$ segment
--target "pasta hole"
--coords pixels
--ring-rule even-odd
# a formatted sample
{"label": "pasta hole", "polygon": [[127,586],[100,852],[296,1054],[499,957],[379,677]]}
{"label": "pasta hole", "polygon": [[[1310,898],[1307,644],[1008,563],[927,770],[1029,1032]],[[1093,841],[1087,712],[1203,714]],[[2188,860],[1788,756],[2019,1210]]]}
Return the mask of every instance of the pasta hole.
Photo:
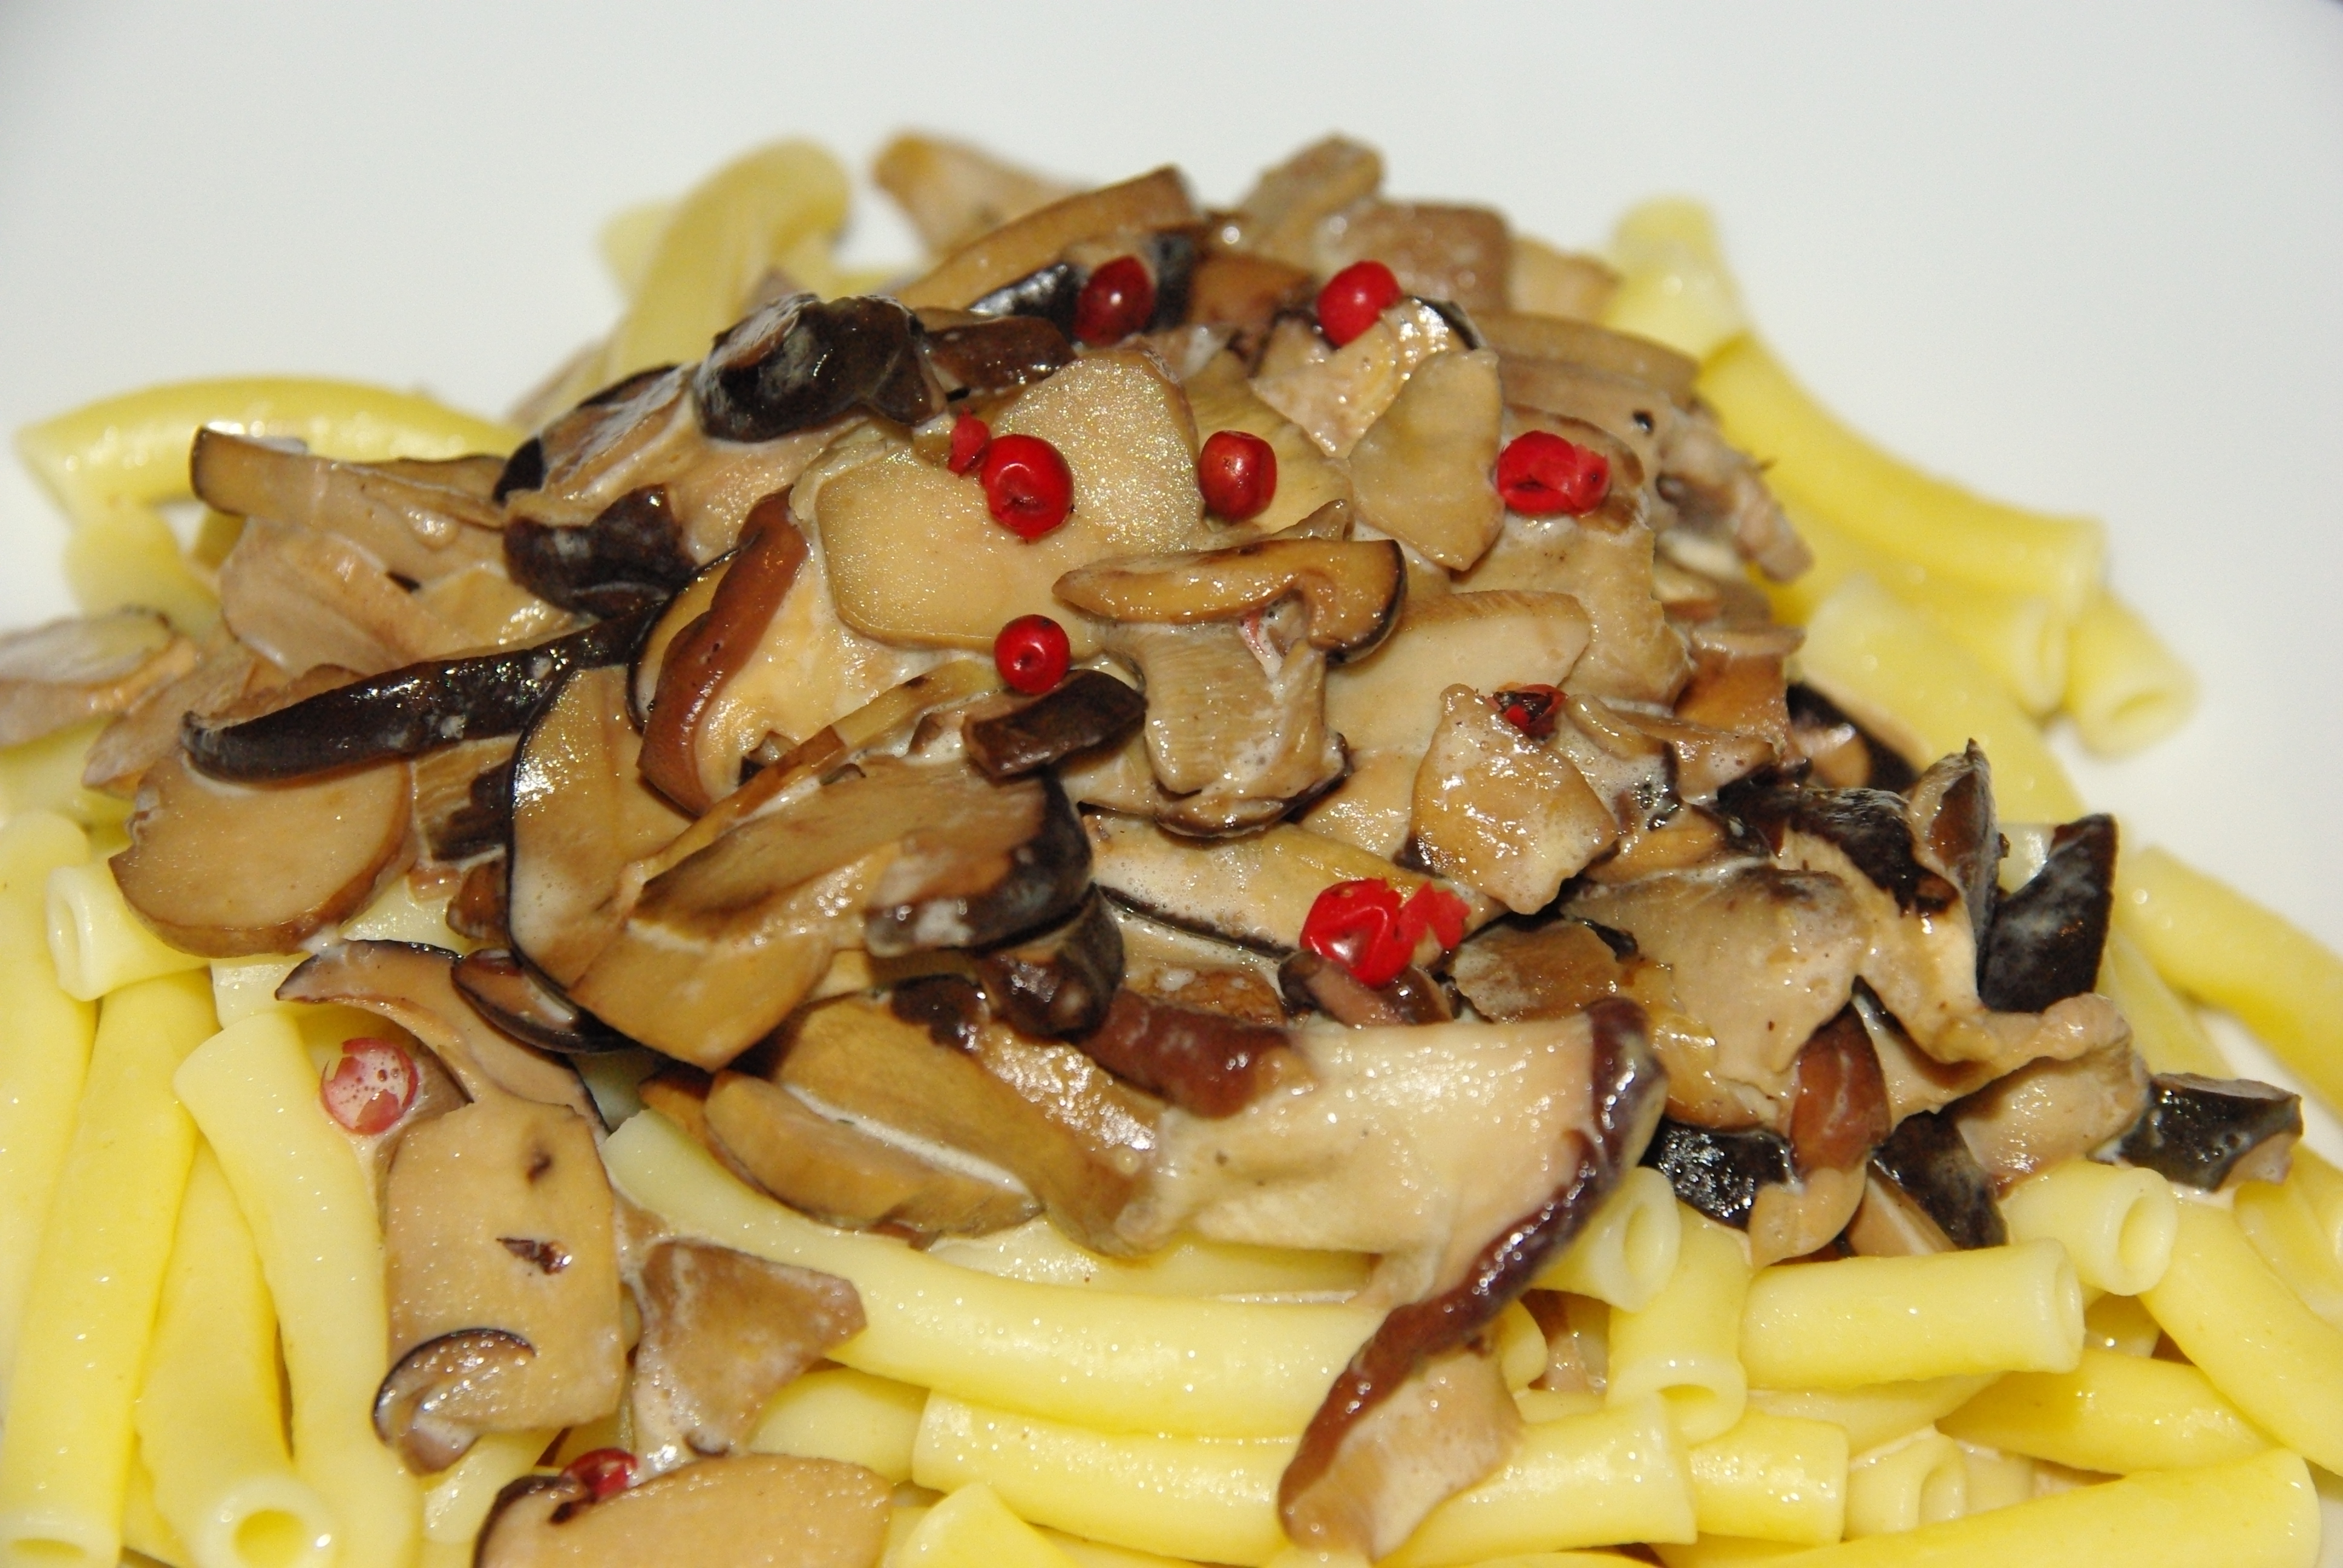
{"label": "pasta hole", "polygon": [[313,1533],[292,1513],[280,1509],[263,1509],[251,1513],[236,1528],[234,1538],[236,1555],[248,1568],[292,1568],[314,1555]]}

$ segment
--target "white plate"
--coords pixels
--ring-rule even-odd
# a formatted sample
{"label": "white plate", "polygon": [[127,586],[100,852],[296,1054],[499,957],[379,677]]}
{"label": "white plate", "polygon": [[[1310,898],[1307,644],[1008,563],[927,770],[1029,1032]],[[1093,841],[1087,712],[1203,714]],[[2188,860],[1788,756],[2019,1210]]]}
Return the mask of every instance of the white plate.
{"label": "white plate", "polygon": [[[2067,749],[2087,794],[2139,840],[2160,840],[2343,945],[2343,834],[2325,814],[2343,761],[2343,7],[2298,0],[2062,7],[1681,4],[1662,7],[1011,5],[666,8],[445,5],[240,11],[215,6],[0,7],[0,427],[154,379],[246,370],[317,372],[424,387],[495,410],[608,320],[615,302],[591,250],[600,219],[623,204],[674,191],[745,144],[789,132],[816,136],[860,160],[898,125],[936,126],[1067,174],[1110,177],[1176,158],[1209,197],[1232,197],[1259,166],[1334,126],[1380,144],[1397,192],[1497,202],[1525,229],[1566,244],[1597,244],[1624,204],[1656,191],[1695,193],[1715,204],[1754,313],[1793,367],[1837,408],[1896,449],[2002,498],[2108,518],[2116,581],[2202,675],[2206,701],[2185,732],[2140,760],[2106,767]],[[0,478],[1,624],[63,609],[55,518],[13,466]],[[900,225],[871,206],[855,245],[875,258],[904,254]]]}

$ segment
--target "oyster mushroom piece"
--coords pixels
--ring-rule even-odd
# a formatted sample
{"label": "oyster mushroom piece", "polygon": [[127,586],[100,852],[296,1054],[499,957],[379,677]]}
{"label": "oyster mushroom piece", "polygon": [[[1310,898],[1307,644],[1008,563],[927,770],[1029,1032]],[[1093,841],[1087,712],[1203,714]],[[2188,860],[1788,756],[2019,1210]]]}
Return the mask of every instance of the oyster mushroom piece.
{"label": "oyster mushroom piece", "polygon": [[19,746],[89,719],[124,712],[147,694],[179,679],[196,668],[196,644],[175,634],[161,616],[134,608],[98,616],[63,619],[0,637],[0,747]]}
{"label": "oyster mushroom piece", "polygon": [[295,525],[252,518],[218,570],[222,618],[239,640],[283,669],[297,672],[326,664],[370,674],[457,653],[466,638],[399,584],[370,552],[340,537]]}
{"label": "oyster mushroom piece", "polygon": [[692,375],[691,390],[701,429],[711,438],[747,443],[770,441],[862,409],[901,424],[915,424],[941,409],[943,399],[920,352],[921,327],[910,311],[892,299],[852,297],[826,302],[810,294],[797,294],[763,307],[726,331]]}
{"label": "oyster mushroom piece", "polygon": [[1466,570],[1483,556],[1504,526],[1504,506],[1491,479],[1498,455],[1503,409],[1496,354],[1486,349],[1437,354],[1419,365],[1375,423],[1365,431],[1349,455],[1353,494],[1361,519],[1453,571]]}
{"label": "oyster mushroom piece", "polygon": [[[1403,299],[1386,309],[1377,322],[1332,354],[1277,367],[1267,360],[1251,386],[1258,399],[1305,432],[1325,456],[1343,458],[1392,405],[1413,373],[1433,357],[1464,346],[1446,318],[1422,300]],[[1324,347],[1310,333],[1311,343],[1322,354]]]}
{"label": "oyster mushroom piece", "polygon": [[562,525],[517,516],[504,528],[503,545],[505,567],[512,580],[555,606],[598,615],[622,615],[673,595],[699,570],[665,487],[649,486],[623,494],[583,525]]}
{"label": "oyster mushroom piece", "polygon": [[2150,1081],[2147,1110],[2124,1137],[2119,1151],[2124,1161],[2156,1171],[2171,1180],[2208,1191],[2247,1180],[2276,1181],[2283,1178],[2289,1151],[2302,1132],[2301,1098],[2267,1084],[2244,1079],[2220,1080],[2186,1073],[2156,1075]]}
{"label": "oyster mushroom piece", "polygon": [[584,1482],[566,1475],[524,1475],[501,1492],[482,1528],[473,1557],[478,1568],[605,1568],[613,1563],[688,1563],[702,1568],[865,1568],[878,1562],[888,1534],[890,1485],[860,1466],[836,1461],[744,1453],[702,1461],[595,1501]]}
{"label": "oyster mushroom piece", "polygon": [[1590,640],[1568,674],[1571,691],[1584,696],[1672,704],[1684,687],[1690,668],[1685,636],[1671,624],[1654,590],[1654,535],[1644,522],[1596,514],[1584,518],[1507,517],[1502,536],[1460,585],[1474,592],[1518,589],[1570,595],[1589,618]]}
{"label": "oyster mushroom piece", "polygon": [[1373,147],[1339,136],[1331,136],[1303,147],[1280,164],[1263,171],[1229,218],[1232,248],[1274,257],[1298,266],[1314,269],[1316,236],[1322,222],[1376,195],[1384,174],[1381,156]]}
{"label": "oyster mushroom piece", "polygon": [[855,1286],[842,1278],[762,1259],[708,1242],[669,1240],[652,1245],[642,1261],[635,1288],[643,1324],[630,1387],[636,1453],[649,1473],[667,1472],[702,1457],[732,1452],[749,1435],[771,1396],[866,1324]]}
{"label": "oyster mushroom piece", "polygon": [[220,512],[311,528],[339,536],[364,549],[387,570],[412,582],[427,583],[499,559],[503,509],[477,481],[478,465],[458,458],[454,466],[425,463],[367,464],[337,461],[277,444],[208,427],[196,432],[190,453],[189,476],[196,497]]}
{"label": "oyster mushroom piece", "polygon": [[1141,721],[1146,710],[1146,698],[1129,685],[1100,670],[1075,670],[1050,692],[964,724],[961,734],[967,757],[978,769],[995,781],[1025,776],[1072,756],[1119,740]]}
{"label": "oyster mushroom piece", "polygon": [[1373,654],[1329,674],[1326,720],[1355,751],[1393,751],[1420,758],[1442,721],[1445,689],[1459,683],[1485,692],[1518,686],[1562,684],[1587,646],[1590,623],[1575,600],[1561,594],[1508,590],[1484,593],[1453,593],[1410,602],[1395,631]]}
{"label": "oyster mushroom piece", "polygon": [[377,1389],[371,1414],[377,1435],[417,1473],[444,1471],[462,1457],[483,1432],[497,1430],[514,1400],[514,1391],[535,1365],[536,1349],[520,1335],[500,1329],[458,1330],[417,1345],[400,1357]]}
{"label": "oyster mushroom piece", "polygon": [[1590,321],[1528,311],[1473,306],[1473,321],[1490,347],[1507,358],[1561,361],[1628,377],[1658,388],[1681,407],[1691,400],[1698,362],[1654,340],[1607,328]]}
{"label": "oyster mushroom piece", "polygon": [[1978,960],[1978,993],[1986,1006],[2001,1011],[2038,1012],[2065,999],[2092,990],[2096,986],[2113,907],[2118,833],[2114,818],[2095,814],[2056,829],[2047,858],[2033,877],[2014,891],[2000,897],[1982,934]]}
{"label": "oyster mushroom piece", "polygon": [[1530,928],[1513,923],[1494,924],[1463,944],[1450,959],[1448,974],[1461,994],[1482,1017],[1502,1021],[1568,1016],[1618,990],[1623,976],[1619,954],[1593,925],[1564,918]]}
{"label": "oyster mushroom piece", "polygon": [[1101,1025],[1121,982],[1125,958],[1121,929],[1102,893],[1092,888],[1070,920],[1051,930],[983,952],[974,961],[975,977],[990,1011],[1025,1034],[1046,1038],[1086,1035]]}
{"label": "oyster mushroom piece", "polygon": [[2035,1173],[2096,1150],[2134,1126],[2151,1103],[2148,1074],[2127,1039],[2120,1039],[2068,1060],[2041,1060],[2002,1077],[1953,1107],[1949,1114],[1999,1195]]}
{"label": "oyster mushroom piece", "polygon": [[1410,840],[1425,866],[1499,900],[1518,914],[1533,914],[1553,901],[1564,882],[1615,841],[1618,828],[1609,809],[1567,759],[1539,745],[1500,717],[1489,700],[1467,686],[1446,689],[1441,722],[1416,775]]}
{"label": "oyster mushroom piece", "polygon": [[1431,976],[1411,964],[1379,989],[1367,987],[1339,964],[1305,950],[1288,957],[1279,967],[1280,990],[1285,1001],[1297,1011],[1316,1011],[1349,1027],[1424,1025],[1450,1021],[1455,1015],[1443,990]]}
{"label": "oyster mushroom piece", "polygon": [[411,784],[407,764],[394,761],[287,786],[235,784],[206,778],[177,755],[146,770],[128,824],[131,844],[110,860],[114,876],[130,907],[164,939],[183,950],[218,958],[290,951],[322,927],[357,912],[412,860],[415,847],[410,830]]}
{"label": "oyster mushroom piece", "polygon": [[1198,222],[1200,216],[1177,169],[1166,166],[1120,183],[1065,196],[976,236],[897,293],[911,307],[966,308],[986,295],[1058,260],[1070,246],[1086,239],[1182,227]]}
{"label": "oyster mushroom piece", "polygon": [[128,798],[148,768],[179,752],[183,722],[188,714],[211,714],[258,701],[277,678],[275,668],[225,633],[224,628],[209,639],[194,666],[184,674],[146,690],[100,731],[85,756],[81,781],[89,789]]}
{"label": "oyster mushroom piece", "polygon": [[1369,199],[1322,224],[1316,235],[1316,269],[1326,276],[1360,259],[1376,258],[1391,267],[1407,294],[1450,302],[1473,313],[1504,306],[1512,246],[1508,226],[1501,213],[1477,206],[1393,202]]}
{"label": "oyster mushroom piece", "polygon": [[1186,625],[1232,620],[1293,595],[1306,607],[1309,642],[1341,661],[1371,653],[1390,632],[1403,600],[1406,578],[1403,556],[1393,542],[1274,536],[1247,544],[1185,554],[1111,558],[1066,573],[1053,588],[1059,599],[1101,619],[1133,624]]}
{"label": "oyster mushroom piece", "polygon": [[1074,193],[1065,184],[1006,163],[980,148],[947,139],[914,133],[897,136],[878,154],[871,169],[872,181],[896,201],[930,253],[948,251],[1005,223]]}
{"label": "oyster mushroom piece", "polygon": [[[1997,875],[2006,849],[1994,802],[1990,766],[1983,750],[1971,741],[1963,753],[1938,760],[1904,791],[1910,805],[1916,858],[1959,889],[1979,946],[1981,980],[1998,900]],[[2003,1010],[2037,1011],[2066,995],[2088,990],[2097,970],[2098,942],[2091,947],[2090,977],[2075,988],[2019,1007],[1988,1001]],[[2108,827],[2108,870],[2112,869],[2112,821],[2102,818]]]}

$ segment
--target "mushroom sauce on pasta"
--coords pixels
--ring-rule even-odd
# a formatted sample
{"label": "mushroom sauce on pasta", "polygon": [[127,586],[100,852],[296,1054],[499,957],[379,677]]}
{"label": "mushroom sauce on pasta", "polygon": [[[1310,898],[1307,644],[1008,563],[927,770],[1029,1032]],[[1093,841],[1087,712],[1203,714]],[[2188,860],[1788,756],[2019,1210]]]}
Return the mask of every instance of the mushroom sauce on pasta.
{"label": "mushroom sauce on pasta", "polygon": [[[25,432],[23,451],[73,519],[67,569],[86,614],[0,639],[0,1558],[30,1568],[106,1568],[126,1549],[184,1568],[1489,1563],[2312,1563],[2319,1532],[2307,1462],[2343,1471],[2343,1175],[2302,1147],[2297,1096],[2229,1073],[2194,1003],[2232,1010],[2308,1085],[2333,1097],[2343,966],[2275,916],[2083,809],[2039,729],[2059,714],[2097,750],[2136,749],[2187,712],[2188,676],[2104,583],[2099,527],[1986,502],[1880,454],[1811,401],[1751,332],[1698,209],[1640,207],[1600,259],[1519,236],[1493,210],[1387,198],[1376,153],[1338,138],[1301,150],[1226,210],[1200,206],[1176,169],[1077,190],[947,141],[902,136],[875,170],[938,260],[911,276],[841,271],[845,177],[818,148],[782,143],[609,228],[625,317],[522,404],[511,427],[341,382],[228,379],[134,392]],[[202,502],[191,545],[158,508]]]}

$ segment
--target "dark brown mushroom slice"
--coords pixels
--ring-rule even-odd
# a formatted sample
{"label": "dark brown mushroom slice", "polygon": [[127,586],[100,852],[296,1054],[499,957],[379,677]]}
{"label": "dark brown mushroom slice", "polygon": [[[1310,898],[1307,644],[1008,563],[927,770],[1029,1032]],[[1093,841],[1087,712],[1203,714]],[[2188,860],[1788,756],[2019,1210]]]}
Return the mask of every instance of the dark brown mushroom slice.
{"label": "dark brown mushroom slice", "polygon": [[175,634],[164,618],[151,611],[129,608],[97,616],[71,618],[0,637],[0,748],[21,745],[87,720],[126,711],[144,696],[191,672],[199,661],[196,643]]}
{"label": "dark brown mushroom slice", "polygon": [[2220,1080],[2194,1074],[2156,1074],[2151,1080],[2147,1109],[2124,1138],[2118,1151],[2125,1161],[2156,1171],[2172,1181],[2206,1191],[2217,1191],[2240,1179],[2280,1180],[2287,1153],[2303,1131],[2300,1097],[2265,1083],[2245,1079]]}
{"label": "dark brown mushroom slice", "polygon": [[921,1026],[935,1043],[964,1050],[972,1050],[990,1015],[985,992],[970,975],[957,972],[935,972],[910,976],[898,980],[888,992],[887,1008],[897,1019]]}
{"label": "dark brown mushroom slice", "polygon": [[961,735],[969,759],[988,777],[998,780],[1021,777],[1126,736],[1146,715],[1146,697],[1131,686],[1096,669],[1074,670],[1051,691],[994,714],[965,723]]}
{"label": "dark brown mushroom slice", "polygon": [[1071,262],[1062,260],[1047,264],[990,290],[966,305],[970,314],[996,318],[1030,318],[1044,323],[1066,337],[1072,333],[1078,299],[1086,280],[1085,272]]}
{"label": "dark brown mushroom slice", "polygon": [[1840,789],[1780,786],[1760,778],[1739,789],[1729,785],[1718,802],[1724,810],[1758,833],[1778,853],[1786,832],[1800,831],[1836,846],[1865,878],[1894,899],[1900,911],[1934,915],[1951,908],[1960,896],[1959,888],[1917,859],[1907,804],[1901,796],[1873,788]]}
{"label": "dark brown mushroom slice", "polygon": [[669,1240],[652,1246],[642,1261],[635,1291],[643,1322],[631,1383],[633,1425],[639,1459],[654,1473],[736,1449],[749,1436],[773,1394],[866,1325],[856,1287],[843,1278],[773,1261],[702,1241]]}
{"label": "dark brown mushroom slice", "polygon": [[1362,657],[1377,647],[1395,624],[1404,596],[1407,571],[1399,544],[1392,540],[1344,540],[1280,536],[1224,548],[1176,555],[1126,557],[1078,568],[1059,578],[1054,591],[1064,602],[1098,618],[1126,623],[1182,625],[1232,619],[1297,593],[1309,608],[1308,639],[1337,663]]}
{"label": "dark brown mushroom slice", "polygon": [[569,1055],[592,1054],[631,1048],[636,1044],[577,1006],[508,951],[484,948],[458,960],[451,975],[457,989],[479,1014],[498,1030],[541,1050]]}
{"label": "dark brown mushroom slice", "polygon": [[515,747],[513,738],[498,737],[459,744],[423,754],[414,761],[414,814],[428,859],[445,865],[461,864],[502,849],[509,833],[510,762]]}
{"label": "dark brown mushroom slice", "polygon": [[595,1501],[584,1482],[568,1475],[526,1474],[505,1487],[488,1513],[471,1560],[475,1568],[609,1568],[615,1564],[688,1563],[699,1568],[871,1568],[879,1560],[888,1535],[890,1486],[878,1474],[850,1462],[770,1454],[741,1454],[701,1461]]}
{"label": "dark brown mushroom slice", "polygon": [[[1999,829],[1989,764],[1983,750],[1972,740],[1961,754],[1942,759],[1904,792],[1911,804],[1918,856],[1960,889],[1980,950],[1980,969],[1998,897],[1997,876],[2006,846]],[[2003,1010],[2037,1011],[2056,997],[2035,1006]],[[2098,953],[2094,946],[2091,962],[2095,976]]]}
{"label": "dark brown mushroom slice", "polygon": [[490,498],[501,506],[511,494],[536,489],[545,482],[547,470],[544,443],[539,437],[530,436],[507,457],[490,490]]}
{"label": "dark brown mushroom slice", "polygon": [[1083,1036],[1102,1024],[1123,977],[1124,957],[1121,929],[1102,893],[1092,888],[1069,920],[1036,936],[982,952],[974,959],[974,972],[990,1012],[1026,1034],[1046,1038]]}
{"label": "dark brown mushroom slice", "polygon": [[1444,992],[1432,976],[1411,965],[1381,988],[1370,988],[1339,965],[1306,950],[1290,956],[1280,966],[1278,978],[1283,999],[1296,1010],[1316,1010],[1348,1027],[1411,1026],[1445,1022],[1454,1016]]}
{"label": "dark brown mushroom slice", "polygon": [[1789,1141],[1768,1129],[1715,1130],[1663,1119],[1644,1152],[1642,1162],[1666,1176],[1680,1201],[1721,1223],[1745,1230],[1761,1189],[1794,1181],[1795,1163]]}
{"label": "dark brown mushroom slice", "polygon": [[1072,911],[1090,886],[1090,844],[1080,819],[1055,780],[1048,776],[996,786],[971,772],[957,772],[931,792],[931,812],[900,838],[897,853],[872,888],[864,921],[863,942],[873,955],[886,958],[939,948],[989,948],[1052,923]]}
{"label": "dark brown mushroom slice", "polygon": [[1083,1051],[1109,1070],[1192,1114],[1214,1119],[1232,1116],[1281,1083],[1305,1081],[1309,1072],[1284,1028],[1257,1024],[1218,1013],[1156,1000],[1125,989],[1115,993],[1101,1027],[1078,1041]]}
{"label": "dark brown mushroom slice", "polygon": [[508,1390],[537,1358],[534,1347],[521,1336],[500,1329],[475,1328],[451,1332],[417,1345],[399,1359],[377,1387],[372,1414],[377,1436],[417,1473],[439,1473],[461,1458],[500,1413]]}
{"label": "dark brown mushroom slice", "polygon": [[1835,788],[1871,788],[1900,792],[1913,785],[1919,774],[1908,759],[1858,724],[1815,688],[1793,681],[1785,691],[1792,737],[1823,784]]}
{"label": "dark brown mushroom slice", "polygon": [[930,326],[925,339],[929,362],[950,390],[985,395],[1006,392],[1042,379],[1072,361],[1074,355],[1066,332],[1044,313],[989,313],[985,319],[961,318],[948,326]]}
{"label": "dark brown mushroom slice", "polygon": [[860,296],[825,302],[810,294],[799,293],[754,312],[723,334],[692,377],[691,387],[701,427],[711,438],[759,443],[821,425],[859,408],[910,425],[939,412],[943,399],[920,351],[920,326],[909,309],[890,299]]}
{"label": "dark brown mushroom slice", "polygon": [[231,722],[189,714],[183,724],[182,746],[195,764],[214,778],[247,783],[295,779],[425,752],[463,741],[519,733],[548,703],[566,676],[574,671],[625,665],[648,623],[647,613],[605,621],[533,647],[463,658],[425,661],[334,688],[255,719]]}
{"label": "dark brown mushroom slice", "polygon": [[514,581],[558,607],[603,617],[621,616],[671,597],[699,570],[663,486],[649,486],[626,493],[583,526],[563,526],[515,517],[504,528],[503,548],[507,571]]}
{"label": "dark brown mushroom slice", "polygon": [[[1503,1021],[1565,1017],[1616,992],[1621,981],[1620,953],[1596,927],[1578,920],[1558,919],[1531,928],[1507,922],[1494,924],[1460,946],[1448,960],[1448,977],[1476,1012],[1492,1020]],[[1629,955],[1634,950],[1632,940],[1620,935]]]}
{"label": "dark brown mushroom slice", "polygon": [[[1166,166],[1122,182],[1076,194],[1023,215],[968,242],[898,293],[912,307],[977,308],[989,296],[1060,262],[1068,247],[1086,239],[1183,228],[1201,217],[1177,169]],[[1062,327],[1071,332],[1071,299]]]}
{"label": "dark brown mushroom slice", "polygon": [[1925,1111],[1906,1118],[1873,1154],[1871,1171],[1875,1178],[1893,1184],[1937,1226],[1955,1247],[1964,1250],[2003,1245],[2007,1241],[2006,1227],[1995,1201],[1992,1181],[1949,1115]]}
{"label": "dark brown mushroom slice", "polygon": [[1795,1166],[1802,1178],[1822,1171],[1858,1171],[1892,1130],[1884,1076],[1868,1032],[1852,1004],[1817,1031],[1801,1050],[1794,1068],[1788,1136]]}
{"label": "dark brown mushroom slice", "polygon": [[2021,888],[2000,897],[1978,953],[1978,990],[1983,1004],[1997,1011],[2040,1012],[2055,1002],[2095,989],[2113,907],[2118,833],[2114,818],[2098,813],[2056,828],[2045,864]]}
{"label": "dark brown mushroom slice", "polygon": [[496,559],[504,519],[500,507],[477,482],[478,467],[460,458],[461,467],[411,463],[369,464],[336,461],[286,446],[208,427],[196,432],[190,453],[189,477],[196,497],[220,512],[326,530],[361,545],[389,571],[411,582],[428,582]]}

